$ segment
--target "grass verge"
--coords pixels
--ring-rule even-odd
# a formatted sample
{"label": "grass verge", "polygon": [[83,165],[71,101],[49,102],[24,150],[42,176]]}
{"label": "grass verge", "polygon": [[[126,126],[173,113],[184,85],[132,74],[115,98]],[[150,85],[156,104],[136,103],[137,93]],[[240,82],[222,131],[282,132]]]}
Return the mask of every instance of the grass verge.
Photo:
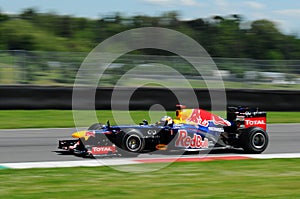
{"label": "grass verge", "polygon": [[[62,127],[74,127],[73,115],[71,110],[0,110],[0,129],[30,128],[39,128]],[[268,112],[268,123],[300,123],[300,112]],[[137,124],[144,119],[148,119],[151,123],[157,121],[160,117],[166,114],[170,116],[175,117],[174,110],[166,113],[160,112],[155,112],[154,117],[153,114],[149,115],[148,111],[131,111],[130,114],[134,122]],[[97,111],[97,116],[100,123],[106,123],[107,120],[110,120],[111,124],[115,123],[111,111],[107,110],[101,110]],[[123,124],[132,124],[132,122],[125,116],[121,122]],[[83,119],[84,120],[84,118],[89,119],[88,112],[86,111],[80,111]],[[124,113],[124,111],[119,111],[120,114]],[[150,118],[155,118],[153,122]],[[85,121],[81,122],[85,125]],[[87,115],[87,117],[84,116]]]}
{"label": "grass verge", "polygon": [[[1,183],[0,190],[0,194],[2,198],[28,198],[32,199],[37,198],[96,198],[145,198],[216,198],[220,199],[227,198],[300,198],[299,188],[300,174],[300,159],[273,159],[271,160],[250,160],[228,161],[198,162],[173,163],[167,167],[154,172],[137,174],[117,171],[109,167],[80,167],[74,168],[38,169],[12,170],[0,170]],[[140,165],[140,167],[147,166],[146,164]]]}

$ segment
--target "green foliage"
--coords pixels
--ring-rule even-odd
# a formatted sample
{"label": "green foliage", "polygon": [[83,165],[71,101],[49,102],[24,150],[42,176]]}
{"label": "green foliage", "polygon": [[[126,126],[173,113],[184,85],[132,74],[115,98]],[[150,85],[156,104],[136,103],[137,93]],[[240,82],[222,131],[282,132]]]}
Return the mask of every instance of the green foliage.
{"label": "green foliage", "polygon": [[[290,64],[288,70],[285,64],[279,63],[276,60],[286,59],[287,60],[295,60],[300,59],[300,39],[293,35],[285,35],[281,33],[274,23],[268,20],[261,20],[253,21],[249,29],[241,28],[241,25],[244,21],[243,17],[239,15],[225,16],[215,16],[208,19],[197,19],[186,21],[180,21],[178,12],[169,12],[165,13],[160,16],[153,17],[142,15],[127,17],[123,16],[118,13],[98,19],[90,19],[65,15],[59,15],[53,12],[47,13],[39,13],[36,8],[29,8],[24,10],[18,15],[9,15],[0,13],[0,50],[16,50],[16,55],[17,64],[23,71],[21,83],[40,83],[40,77],[44,75],[47,71],[55,72],[56,70],[51,70],[36,51],[79,52],[89,52],[98,44],[109,37],[129,29],[136,28],[154,26],[169,28],[179,31],[191,37],[201,44],[208,52],[212,57],[241,58],[246,58],[274,60],[271,64],[265,66],[263,70],[271,70],[275,72],[279,72],[286,71],[292,74],[299,74],[299,64]],[[50,81],[59,84],[72,83],[78,67],[84,57],[72,57],[67,61],[68,54],[64,58],[57,56],[54,61],[47,57],[45,60],[59,62],[64,70],[54,73]],[[144,49],[131,52],[131,54],[164,55],[164,61],[160,60],[154,60],[158,63],[167,65],[174,68],[184,75],[193,75],[195,73],[188,64],[181,61],[177,62],[165,57],[172,57],[172,53],[155,49]],[[128,60],[121,62],[124,66],[120,68],[109,70],[107,72],[111,78],[106,81],[108,85],[116,82],[121,74],[137,64],[144,64],[145,60],[139,60],[135,57],[135,62]],[[245,71],[249,69],[249,61],[243,65],[234,62],[216,63],[220,69],[228,70],[237,77],[243,77]],[[36,55],[20,54],[19,50],[34,51]],[[261,70],[258,68],[253,68],[253,70]],[[26,62],[26,66],[21,65]]]}
{"label": "green foliage", "polygon": [[59,15],[55,13],[39,13],[36,8],[28,8],[18,15],[12,16],[0,13],[0,49],[5,50],[9,49],[20,50],[70,51],[68,52],[81,51],[88,52],[100,42],[113,35],[132,28],[152,26],[157,26],[169,28],[180,31],[190,36],[202,45],[209,52],[212,57],[220,57],[266,59],[300,59],[300,39],[292,35],[285,35],[281,33],[273,22],[268,20],[261,20],[253,21],[250,28],[246,29],[240,29],[241,25],[244,21],[243,17],[239,15],[233,15],[225,17],[221,16],[214,16],[208,19],[197,19],[186,21],[180,21],[178,12],[168,12],[155,17],[140,15],[129,17],[124,17],[119,13],[99,19],[90,19],[65,15]]}

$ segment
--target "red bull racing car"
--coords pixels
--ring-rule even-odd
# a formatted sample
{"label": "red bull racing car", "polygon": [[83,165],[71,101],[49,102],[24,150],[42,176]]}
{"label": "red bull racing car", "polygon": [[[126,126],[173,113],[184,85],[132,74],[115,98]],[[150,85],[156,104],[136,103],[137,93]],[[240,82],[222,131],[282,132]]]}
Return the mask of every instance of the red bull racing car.
{"label": "red bull racing car", "polygon": [[95,124],[88,128],[88,130],[76,132],[72,134],[73,140],[60,140],[58,148],[80,155],[89,157],[100,156],[136,156],[141,153],[160,151],[181,151],[185,152],[192,151],[197,151],[213,149],[222,149],[237,148],[242,149],[247,153],[262,153],[267,147],[269,139],[266,130],[266,113],[261,111],[251,109],[244,107],[228,107],[226,120],[217,115],[202,109],[189,109],[179,104],[176,111],[176,118],[172,119],[171,117],[167,116],[162,117],[160,121],[155,124],[150,124],[145,120],[138,125],[133,125],[111,126],[108,121],[106,125],[99,124]]}

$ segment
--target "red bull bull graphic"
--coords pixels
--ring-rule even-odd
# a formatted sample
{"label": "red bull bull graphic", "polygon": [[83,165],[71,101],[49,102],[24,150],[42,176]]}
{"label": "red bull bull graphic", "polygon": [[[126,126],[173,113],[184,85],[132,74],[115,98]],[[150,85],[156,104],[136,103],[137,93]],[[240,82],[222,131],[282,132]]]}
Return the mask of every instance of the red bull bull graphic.
{"label": "red bull bull graphic", "polygon": [[231,123],[228,121],[210,112],[206,111],[202,109],[179,109],[181,110],[177,110],[176,115],[177,113],[177,117],[175,121],[175,122],[180,123],[198,124],[199,125],[203,127],[208,127],[212,122],[214,125],[215,126],[231,126]]}
{"label": "red bull bull graphic", "polygon": [[229,126],[231,125],[230,122],[216,115],[204,110],[200,109],[192,109],[192,113],[191,113],[190,117],[187,118],[186,121],[195,123],[205,127],[208,127],[210,121],[214,123],[216,125]]}
{"label": "red bull bull graphic", "polygon": [[85,134],[85,136],[90,137],[90,136],[95,137],[95,132],[91,131],[87,131]]}

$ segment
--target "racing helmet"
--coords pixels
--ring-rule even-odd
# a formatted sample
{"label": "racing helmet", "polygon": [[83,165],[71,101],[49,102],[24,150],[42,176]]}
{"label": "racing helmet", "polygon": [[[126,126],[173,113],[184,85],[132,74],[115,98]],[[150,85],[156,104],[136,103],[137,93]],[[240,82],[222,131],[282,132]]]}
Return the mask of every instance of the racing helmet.
{"label": "racing helmet", "polygon": [[164,126],[171,125],[173,124],[173,119],[169,116],[164,116],[160,119],[159,124],[162,125],[166,125]]}

